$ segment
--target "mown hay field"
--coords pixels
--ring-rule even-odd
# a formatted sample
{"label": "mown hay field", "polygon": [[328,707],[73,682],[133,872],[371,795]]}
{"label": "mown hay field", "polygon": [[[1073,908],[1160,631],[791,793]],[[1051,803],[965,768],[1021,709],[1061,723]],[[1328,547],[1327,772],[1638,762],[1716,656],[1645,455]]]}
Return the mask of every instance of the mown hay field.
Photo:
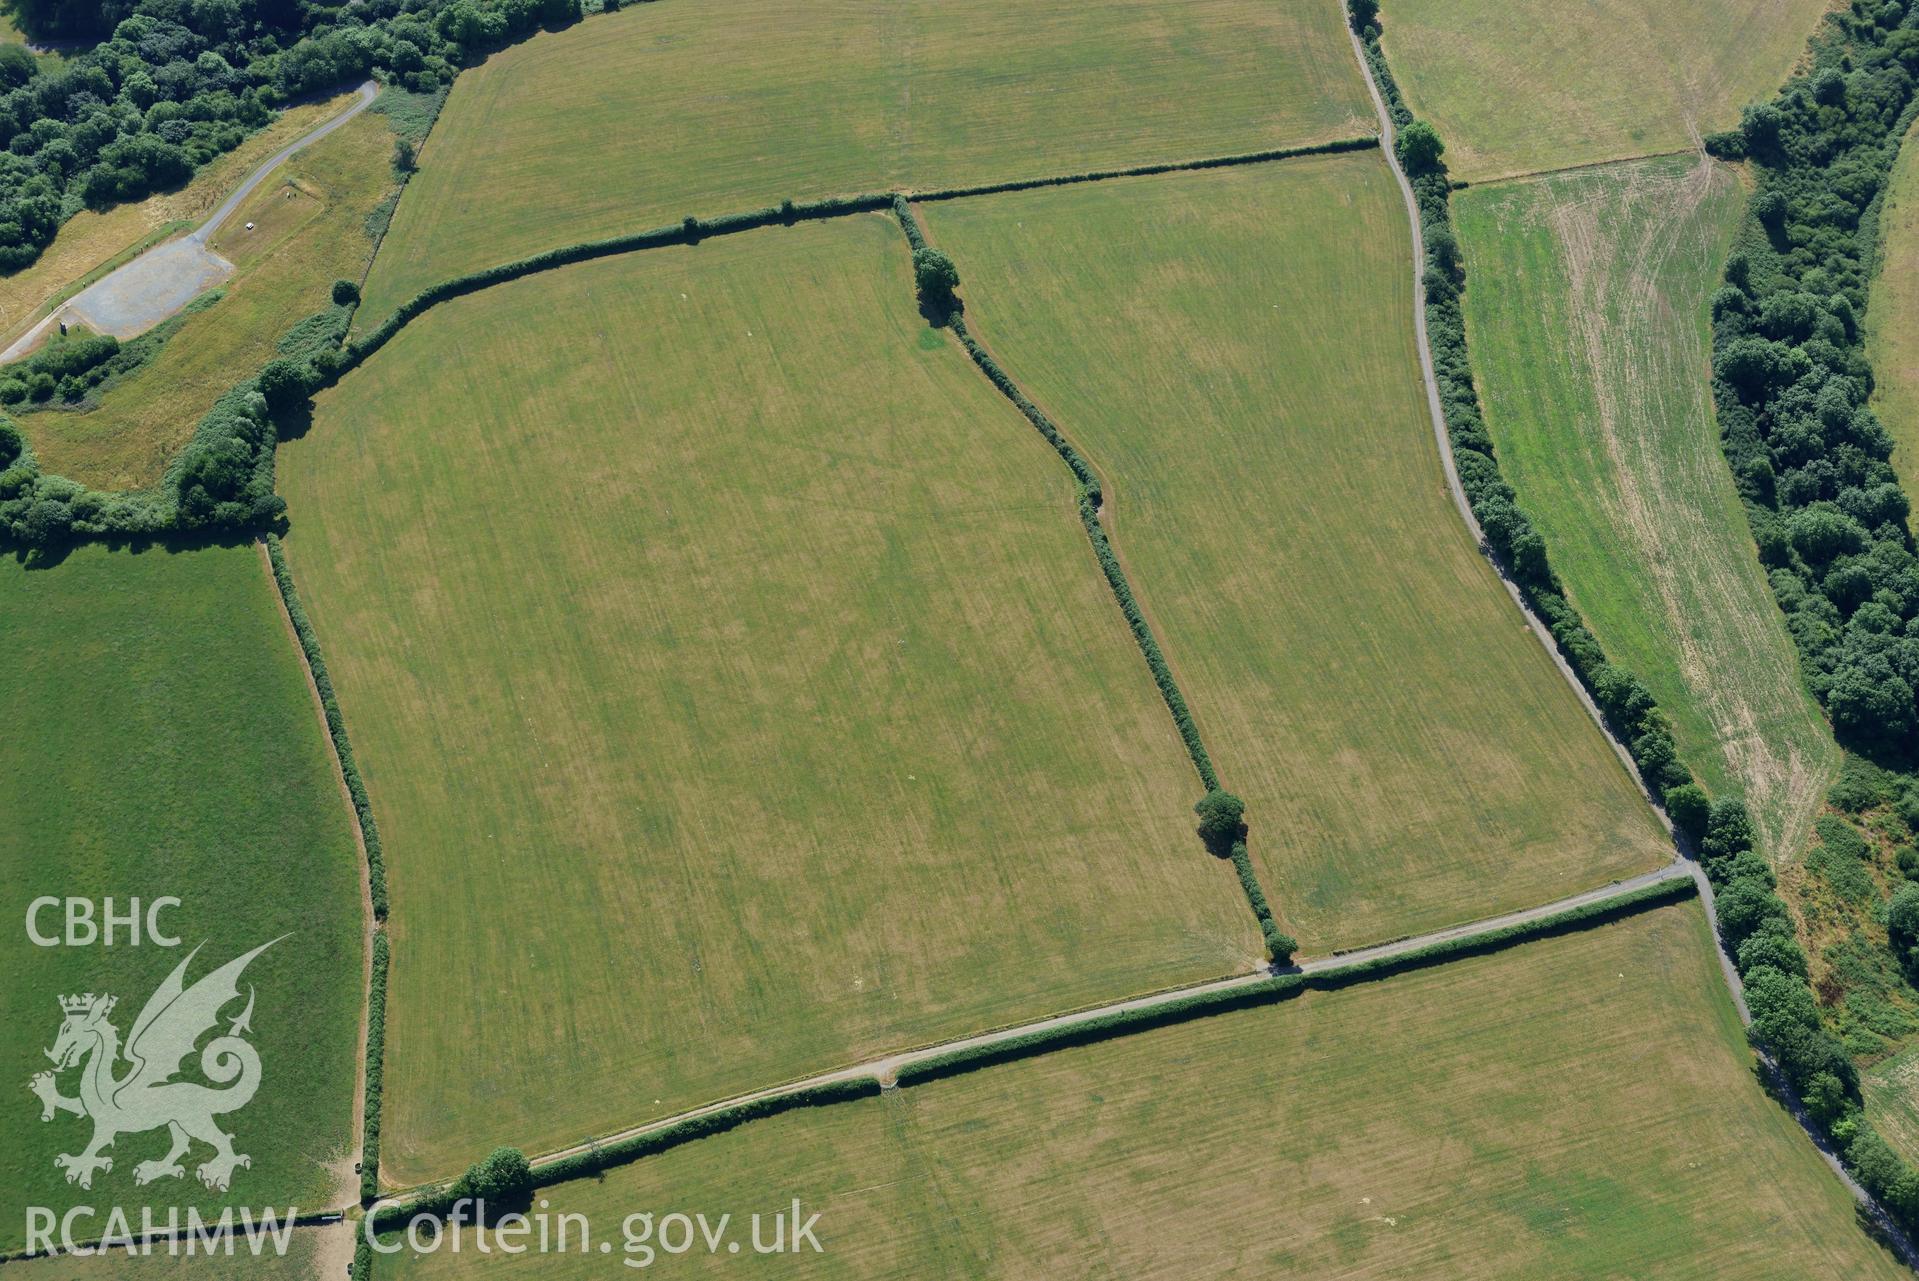
{"label": "mown hay field", "polygon": [[1377,126],[1333,0],[1202,0],[1170,6],[1145,0],[990,0],[960,6],[935,0],[678,0],[634,6],[497,54],[458,79],[372,273],[362,324],[373,325],[426,284],[559,245],[795,199],[895,188],[957,185],[1295,145],[1372,132]]}
{"label": "mown hay field", "polygon": [[1433,124],[1447,144],[1447,164],[1455,177],[1472,181],[1693,148],[1699,136],[1737,124],[1743,106],[1770,98],[1802,54],[1830,0],[1713,0],[1699,5],[1646,0],[1383,0],[1382,44],[1410,108]]}
{"label": "mown hay field", "polygon": [[[1851,1200],[1786,1114],[1752,1086],[1741,1030],[1716,971],[1702,910],[1690,902],[1600,929],[1376,983],[1065,1051],[822,1111],[789,1114],[540,1194],[549,1214],[580,1212],[623,1259],[622,1219],[633,1212],[731,1214],[755,1275],[825,1277],[1044,1277],[1509,1278],[1620,1276],[1726,1281],[1791,1276],[1896,1278],[1901,1270],[1855,1226]],[[399,1253],[381,1265],[393,1277],[606,1275],[608,1255],[479,1255],[470,1234],[460,1255]],[[753,1257],[748,1216],[786,1207],[794,1196],[813,1214],[823,1253]],[[655,1254],[656,1266],[723,1276],[743,1265],[723,1248],[718,1256]]]}
{"label": "mown hay field", "polygon": [[236,266],[219,302],[188,316],[152,361],[105,390],[95,408],[82,412],[53,410],[20,415],[19,422],[45,469],[103,490],[139,489],[156,483],[215,400],[277,356],[277,344],[295,323],[331,305],[330,289],[335,279],[361,280],[375,249],[366,219],[396,185],[391,163],[394,136],[383,115],[368,111],[284,163],[217,231],[209,247]]}
{"label": "mown hay field", "polygon": [[[363,982],[363,891],[350,815],[306,678],[256,546],[175,554],[82,548],[45,570],[0,562],[0,705],[7,709],[0,741],[0,882],[16,914],[6,940],[0,1073],[18,1094],[0,1121],[0,1249],[23,1245],[24,1207],[123,1206],[220,1206],[193,1175],[210,1150],[196,1143],[185,1177],[135,1188],[134,1167],[167,1151],[165,1130],[122,1134],[109,1152],[115,1164],[85,1191],[67,1184],[53,1157],[83,1150],[92,1124],[63,1112],[44,1124],[26,1082],[44,1069],[63,1017],[59,997],[96,991],[119,998],[111,1020],[124,1038],[148,998],[192,948],[204,944],[188,980],[284,934],[243,976],[258,995],[251,1023],[263,1067],[259,1094],[221,1122],[254,1164],[237,1172],[228,1201],[236,1205],[316,1208],[340,1202],[350,1187]],[[42,896],[152,900],[168,894],[183,901],[158,919],[183,945],[102,946],[36,947],[22,928],[28,902]],[[61,933],[59,908],[40,916],[41,932]],[[78,1072],[59,1077],[61,1093],[75,1096]]]}
{"label": "mown hay field", "polygon": [[538,1150],[887,1050],[1255,965],[1259,936],[1233,874],[1195,836],[1196,776],[1077,523],[1071,474],[1031,428],[916,311],[907,244],[891,217],[871,215],[732,236],[534,276],[430,311],[319,403],[311,433],[283,449],[281,478],[293,512],[288,553],[323,642],[383,830],[392,877],[393,984],[388,1049],[385,1172],[402,1183],[453,1172],[501,1141]]}
{"label": "mown hay field", "polygon": [[1791,857],[1804,845],[1839,756],[1823,715],[1806,691],[1794,649],[1766,581],[1722,452],[1709,392],[1710,338],[1708,303],[1744,211],[1745,192],[1731,170],[1676,156],[1470,189],[1454,196],[1454,218],[1467,262],[1466,321],[1482,402],[1507,477],[1547,540],[1557,573],[1609,655],[1639,676],[1671,717],[1682,755],[1715,794],[1744,793],[1769,853]]}
{"label": "mown hay field", "polygon": [[1913,146],[1919,125],[1903,141],[1881,208],[1881,259],[1868,293],[1867,350],[1876,379],[1872,407],[1893,436],[1896,447],[1891,461],[1909,492],[1919,487],[1919,158],[1919,147]]}
{"label": "mown hay field", "polygon": [[1538,903],[1660,864],[1670,853],[1653,815],[1478,551],[1447,493],[1414,350],[1407,215],[1380,154],[1369,152],[922,205],[931,238],[955,256],[973,329],[1104,475],[1114,538],[1225,781],[1247,800],[1252,852],[1278,908],[1310,951],[1364,943]]}

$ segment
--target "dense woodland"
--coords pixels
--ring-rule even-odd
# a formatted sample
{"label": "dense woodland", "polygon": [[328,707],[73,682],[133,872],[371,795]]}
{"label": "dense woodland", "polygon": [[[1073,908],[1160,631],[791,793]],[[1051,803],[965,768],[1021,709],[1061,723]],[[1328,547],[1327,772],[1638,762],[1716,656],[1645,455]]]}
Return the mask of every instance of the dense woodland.
{"label": "dense woodland", "polygon": [[84,207],[97,209],[177,186],[208,160],[231,149],[288,101],[345,88],[369,75],[424,93],[450,82],[460,67],[499,45],[580,17],[581,0],[366,0],[334,6],[283,0],[13,0],[14,18],[31,39],[92,41],[51,73],[20,47],[0,48],[0,248],[0,270],[16,270],[34,261],[65,219]]}

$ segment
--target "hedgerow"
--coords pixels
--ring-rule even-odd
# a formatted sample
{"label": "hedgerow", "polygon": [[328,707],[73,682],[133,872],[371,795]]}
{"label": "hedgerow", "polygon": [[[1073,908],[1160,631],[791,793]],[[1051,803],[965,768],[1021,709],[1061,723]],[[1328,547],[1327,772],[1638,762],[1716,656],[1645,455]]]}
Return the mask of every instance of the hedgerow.
{"label": "hedgerow", "polygon": [[[1907,503],[1886,463],[1891,441],[1863,404],[1872,384],[1858,330],[1872,255],[1872,212],[1913,109],[1913,72],[1919,69],[1919,12],[1856,0],[1813,45],[1812,67],[1792,78],[1775,104],[1747,109],[1739,129],[1706,140],[1715,156],[1753,158],[1759,178],[1746,244],[1727,261],[1727,286],[1714,295],[1714,389],[1723,440],[1755,537],[1816,692],[1856,744],[1888,748],[1888,729],[1911,736],[1919,718],[1910,696],[1919,679],[1919,650],[1898,633],[1919,611],[1919,568],[1905,523]],[[1882,1142],[1863,1113],[1855,1067],[1841,1043],[1823,1026],[1792,920],[1766,861],[1754,852],[1750,819],[1737,797],[1709,802],[1677,757],[1666,720],[1638,680],[1609,662],[1553,578],[1544,545],[1500,475],[1468,367],[1459,295],[1465,284],[1447,214],[1449,183],[1435,149],[1412,179],[1426,237],[1425,310],[1458,475],[1489,546],[1538,614],[1678,825],[1697,841],[1714,895],[1720,938],[1743,977],[1750,1035],[1865,1187],[1908,1229],[1919,1227],[1919,1176]],[[1354,25],[1396,125],[1413,123],[1382,56],[1375,0],[1348,0]]]}
{"label": "hedgerow", "polygon": [[1553,636],[1556,646],[1635,763],[1648,792],[1666,803],[1675,822],[1698,819],[1702,796],[1690,770],[1679,760],[1668,719],[1638,677],[1611,661],[1567,597],[1550,564],[1546,546],[1502,474],[1492,439],[1486,428],[1469,359],[1461,295],[1466,286],[1465,268],[1450,221],[1450,181],[1442,158],[1444,142],[1409,110],[1381,51],[1378,6],[1370,0],[1349,0],[1349,16],[1397,134],[1394,150],[1414,190],[1425,253],[1422,289],[1428,339],[1453,465],[1488,554]]}
{"label": "hedgerow", "polygon": [[[1919,747],[1919,566],[1908,522],[1910,502],[1889,462],[1892,438],[1866,404],[1874,385],[1861,326],[1878,253],[1879,214],[1898,147],[1919,109],[1919,9],[1855,1],[1813,39],[1810,59],[1772,102],[1746,108],[1738,127],[1705,140],[1713,155],[1749,161],[1755,183],[1747,223],[1712,301],[1714,336],[1713,388],[1724,452],[1807,681],[1844,745],[1910,776]],[[1776,893],[1770,868],[1753,855],[1746,816],[1714,805],[1707,870],[1719,887],[1721,933],[1745,980],[1752,1035],[1860,1180],[1907,1230],[1919,1229],[1919,1174],[1885,1144],[1865,1116],[1853,1060],[1822,1020],[1791,915]],[[1844,807],[1860,770],[1849,770],[1831,798]],[[1833,820],[1827,845],[1851,831]]]}
{"label": "hedgerow", "polygon": [[1464,957],[1489,953],[1534,940],[1590,928],[1692,896],[1697,891],[1691,879],[1680,877],[1643,887],[1606,900],[1569,909],[1534,921],[1438,943],[1400,953],[1306,973],[1284,973],[1226,988],[1192,994],[1148,1007],[1115,1012],[990,1043],[932,1055],[903,1067],[897,1075],[900,1086],[921,1084],[1070,1047],[1094,1043],[1225,1012],[1276,1003],[1308,990],[1335,990]]}
{"label": "hedgerow", "polygon": [[414,318],[441,303],[537,273],[592,260],[676,244],[695,244],[703,239],[765,227],[836,217],[851,213],[887,209],[894,198],[890,194],[874,193],[804,202],[785,201],[778,205],[705,220],[690,216],[680,222],[634,233],[568,245],[438,282],[403,302],[380,326],[346,348],[340,374],[376,352]]}
{"label": "hedgerow", "polygon": [[[896,194],[870,193],[777,205],[705,219],[690,215],[673,225],[560,247],[436,283],[410,298],[364,337],[342,346],[353,305],[335,306],[301,322],[281,340],[282,356],[223,396],[201,422],[158,486],[136,493],[101,493],[41,470],[29,452],[0,458],[0,543],[44,549],[82,538],[148,538],[195,531],[249,532],[275,528],[285,517],[285,502],[274,491],[275,418],[370,358],[414,319],[442,303],[533,274],[611,256],[763,228],[905,206]],[[1102,178],[1248,164],[1292,156],[1353,150],[1376,145],[1376,138],[1356,138],[1303,147],[927,192],[923,198],[938,199],[1098,180]],[[1099,501],[1098,480],[1077,456],[1062,450],[1083,486]],[[1004,392],[1023,402],[1009,381],[988,369]],[[413,112],[424,126],[435,97]],[[370,221],[369,232],[384,233],[384,216]],[[1036,418],[1035,424],[1062,448],[1058,435]],[[1212,787],[1209,763],[1201,771]]]}
{"label": "hedgerow", "polygon": [[[1091,1044],[1217,1014],[1278,1003],[1309,989],[1330,991],[1467,956],[1485,954],[1529,941],[1585,929],[1684,899],[1696,891],[1690,878],[1676,878],[1526,923],[1308,974],[1295,972],[1260,976],[1227,987],[1172,997],[1149,1006],[1110,1012],[984,1044],[932,1054],[904,1065],[895,1076],[898,1087],[912,1087],[1074,1046]],[[606,1144],[589,1143],[586,1151],[531,1167],[531,1183],[540,1188],[585,1177],[739,1127],[747,1122],[801,1109],[874,1097],[883,1091],[876,1077],[864,1076],[763,1096]],[[461,1180],[405,1201],[382,1207],[372,1214],[375,1233],[397,1230],[419,1215],[445,1217],[463,1194]]]}
{"label": "hedgerow", "polygon": [[1310,155],[1339,153],[1368,149],[1380,145],[1377,136],[1365,135],[1321,143],[1175,162],[1165,162],[1104,170],[910,192],[907,196],[914,202],[932,202],[1122,178],[1247,165]]}
{"label": "hedgerow", "polygon": [[[1090,465],[1042,411],[1023,393],[987,350],[972,337],[960,313],[949,316],[947,325],[983,374],[1009,399],[1059,454],[1079,482],[1078,503],[1080,515],[1101,566],[1140,647],[1203,784],[1210,791],[1219,788],[1219,780],[1188,707],[1105,534],[1097,512],[1102,499],[1101,483]],[[916,251],[929,246],[904,196],[893,196],[891,202],[909,242]]]}
{"label": "hedgerow", "polygon": [[[684,1145],[695,1140],[730,1131],[750,1121],[799,1110],[877,1096],[882,1090],[875,1077],[862,1076],[842,1081],[800,1088],[735,1104],[656,1129],[604,1144],[592,1144],[584,1152],[534,1166],[531,1172],[537,1186],[547,1186],[588,1176]],[[382,1232],[401,1227],[418,1215],[444,1216],[462,1194],[457,1183],[400,1204],[384,1206],[373,1215],[373,1231]]]}
{"label": "hedgerow", "polygon": [[363,1204],[370,1204],[377,1197],[381,1135],[385,1025],[390,945],[385,929],[376,929],[373,940],[367,1009],[367,1033],[365,1054],[363,1140],[360,1187]]}
{"label": "hedgerow", "polygon": [[279,536],[269,532],[264,538],[276,582],[320,697],[327,726],[360,828],[368,862],[371,897],[376,920],[385,920],[389,907],[382,849],[377,826],[363,781],[357,767],[338,702],[318,641],[302,604],[285,559]]}
{"label": "hedgerow", "polygon": [[[1221,789],[1219,779],[1188,706],[1112,548],[1098,513],[1102,495],[1099,479],[1087,461],[971,334],[963,319],[963,306],[949,296],[938,303],[938,321],[952,332],[978,368],[1054,448],[1078,481],[1076,507],[1099,564],[1130,628],[1207,793],[1197,808],[1202,818],[1202,833],[1216,849],[1230,842],[1234,869],[1260,929],[1265,947],[1275,963],[1286,964],[1298,944],[1279,927],[1245,850],[1241,820],[1244,804]],[[917,262],[938,251],[929,245],[905,196],[891,197],[893,210]],[[1211,807],[1223,797],[1232,803],[1231,833],[1209,832],[1206,825],[1225,822],[1214,817]],[[920,289],[923,306],[929,304],[924,287]]]}

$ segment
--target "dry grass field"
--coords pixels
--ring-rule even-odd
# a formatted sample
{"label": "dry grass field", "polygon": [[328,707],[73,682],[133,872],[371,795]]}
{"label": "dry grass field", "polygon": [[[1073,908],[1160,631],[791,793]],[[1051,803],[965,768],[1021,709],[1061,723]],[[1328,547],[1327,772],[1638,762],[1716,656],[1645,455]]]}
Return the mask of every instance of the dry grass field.
{"label": "dry grass field", "polygon": [[[1703,912],[1691,902],[1601,929],[1367,986],[1060,1052],[871,1100],[773,1119],[541,1195],[551,1214],[583,1212],[614,1255],[481,1256],[475,1250],[383,1260],[381,1274],[413,1281],[459,1276],[599,1277],[626,1257],[621,1221],[632,1212],[730,1214],[745,1257],[656,1254],[654,1266],[684,1274],[862,1278],[1013,1277],[1463,1279],[1626,1277],[1681,1281],[1757,1281],[1776,1277],[1895,1278],[1906,1274],[1855,1226],[1850,1198],[1786,1114],[1754,1087],[1738,1022],[1716,972]],[[794,1196],[819,1216],[820,1254],[752,1257],[748,1216],[784,1208]]]}
{"label": "dry grass field", "polygon": [[457,81],[370,278],[362,325],[375,324],[405,298],[434,281],[566,243],[795,199],[904,186],[944,186],[1278,147],[1372,132],[1377,127],[1334,0],[1194,0],[1174,6],[1139,0],[981,0],[960,6],[935,0],[713,0],[707,3],[639,4],[495,55]]}
{"label": "dry grass field", "polygon": [[362,278],[375,246],[365,227],[368,215],[396,185],[390,163],[394,136],[384,116],[368,111],[288,160],[222,226],[209,246],[236,266],[220,301],[188,318],[149,363],[106,392],[97,407],[86,412],[46,411],[21,416],[20,421],[45,469],[102,490],[138,489],[155,483],[217,398],[275,357],[278,340],[298,321],[329,306],[333,280]]}
{"label": "dry grass field", "polygon": [[1447,144],[1446,161],[1455,177],[1471,181],[1693,148],[1701,135],[1735,125],[1744,106],[1771,97],[1797,61],[1830,0],[1711,0],[1691,5],[1649,0],[1387,0],[1382,6],[1382,44],[1410,107],[1433,124]]}
{"label": "dry grass field", "polygon": [[1571,597],[1611,656],[1641,677],[1672,718],[1681,753],[1716,794],[1744,793],[1770,853],[1790,857],[1803,846],[1837,765],[1838,753],[1823,715],[1805,690],[1794,649],[1764,576],[1720,446],[1709,393],[1710,338],[1707,302],[1743,212],[1746,194],[1730,170],[1678,156],[1470,189],[1454,197],[1454,220],[1468,261],[1467,322],[1480,392],[1505,472],[1544,535]]}
{"label": "dry grass field", "polygon": [[319,402],[314,428],[280,456],[293,524],[288,553],[323,642],[383,830],[392,877],[394,947],[384,1170],[400,1182],[451,1173],[502,1140],[536,1150],[891,1049],[1254,965],[1258,933],[1229,866],[1207,856],[1194,833],[1195,776],[1074,516],[1071,476],[1040,438],[915,310],[907,245],[891,218],[867,215],[659,250],[529,278],[435,309]]}
{"label": "dry grass field", "polygon": [[1087,454],[1106,479],[1113,535],[1227,786],[1247,799],[1254,857],[1279,910],[1310,952],[1367,942],[1534,904],[1663,863],[1670,851],[1649,809],[1477,551],[1448,495],[1419,380],[1412,328],[1406,214],[1380,155],[1370,152],[922,205],[931,238],[955,255],[974,331]]}

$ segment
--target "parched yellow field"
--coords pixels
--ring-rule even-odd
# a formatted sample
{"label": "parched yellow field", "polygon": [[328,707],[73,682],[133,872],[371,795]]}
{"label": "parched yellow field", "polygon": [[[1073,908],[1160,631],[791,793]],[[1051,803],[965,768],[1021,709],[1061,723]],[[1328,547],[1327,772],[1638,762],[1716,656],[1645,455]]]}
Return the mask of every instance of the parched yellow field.
{"label": "parched yellow field", "polygon": [[[1625,1277],[1681,1281],[1759,1281],[1776,1277],[1895,1278],[1906,1274],[1855,1226],[1851,1200],[1789,1117],[1753,1085],[1741,1031],[1716,971],[1702,911],[1690,903],[1589,932],[1368,986],[1136,1035],[810,1113],[786,1115],[540,1194],[548,1214],[585,1213],[593,1231],[588,1254],[479,1255],[470,1233],[460,1254],[394,1254],[381,1274],[412,1279],[469,1276],[606,1277],[619,1260],[646,1258],[621,1232],[627,1215],[654,1215],[653,1268],[685,1274],[873,1278],[1045,1277],[1398,1279],[1405,1281]],[[741,1254],[659,1253],[659,1219],[673,1213],[730,1214]],[[817,1223],[822,1252],[754,1257],[750,1215],[785,1209],[795,1196]]]}
{"label": "parched yellow field", "polygon": [[45,469],[104,490],[138,489],[155,483],[217,398],[275,357],[279,340],[298,321],[331,305],[330,288],[335,279],[361,280],[375,247],[364,226],[369,213],[393,190],[392,133],[384,116],[368,111],[289,159],[224,223],[209,246],[236,266],[221,301],[188,317],[153,360],[106,392],[97,408],[83,413],[51,411],[22,415],[19,420]]}
{"label": "parched yellow field", "polygon": [[249,172],[279,148],[347,106],[352,96],[342,95],[330,101],[292,107],[235,149],[200,169],[186,186],[175,192],[157,194],[139,202],[119,205],[101,214],[83,210],[63,225],[57,237],[31,267],[0,278],[0,345],[13,340],[34,321],[110,267],[118,265],[136,249],[189,227],[214,209]]}
{"label": "parched yellow field", "polygon": [[1795,651],[1766,581],[1721,449],[1709,392],[1710,348],[1708,301],[1744,211],[1746,193],[1730,170],[1689,156],[1649,160],[1468,189],[1454,196],[1453,217],[1468,262],[1467,325],[1481,396],[1507,478],[1545,537],[1572,599],[1612,658],[1640,676],[1672,719],[1681,754],[1715,794],[1744,794],[1769,852],[1784,859],[1801,851],[1839,761],[1826,719],[1806,691]]}
{"label": "parched yellow field", "polygon": [[1895,450],[1891,461],[1909,492],[1919,487],[1919,159],[1915,159],[1917,127],[1903,140],[1881,210],[1881,262],[1868,292],[1866,348],[1876,378],[1872,406],[1894,438]]}
{"label": "parched yellow field", "polygon": [[362,324],[375,324],[415,291],[442,279],[566,243],[799,199],[904,186],[946,186],[1272,148],[1373,132],[1376,124],[1334,0],[971,0],[675,0],[633,6],[499,53],[457,80],[371,275]]}
{"label": "parched yellow field", "polygon": [[430,311],[319,402],[313,429],[280,456],[293,525],[288,552],[322,640],[382,828],[393,885],[384,1172],[400,1183],[449,1174],[501,1142],[538,1150],[875,1053],[1256,964],[1255,922],[1229,867],[1205,854],[1193,830],[1197,780],[1075,519],[1071,475],[1031,428],[915,310],[907,244],[890,217],[864,215],[634,255],[525,279]]}
{"label": "parched yellow field", "polygon": [[1796,63],[1831,0],[1603,0],[1383,0],[1382,45],[1410,108],[1433,124],[1447,144],[1446,162],[1455,177],[1471,181],[1693,148],[1701,135],[1736,125],[1744,105],[1770,98]]}
{"label": "parched yellow field", "polygon": [[1650,810],[1480,555],[1449,498],[1421,387],[1412,329],[1407,215],[1381,156],[1371,151],[1220,171],[1135,179],[921,206],[932,239],[956,257],[972,328],[1104,475],[1115,539],[1227,787],[1246,797],[1253,855],[1279,910],[1310,952],[1368,942],[1538,903],[1663,863],[1670,849]]}

